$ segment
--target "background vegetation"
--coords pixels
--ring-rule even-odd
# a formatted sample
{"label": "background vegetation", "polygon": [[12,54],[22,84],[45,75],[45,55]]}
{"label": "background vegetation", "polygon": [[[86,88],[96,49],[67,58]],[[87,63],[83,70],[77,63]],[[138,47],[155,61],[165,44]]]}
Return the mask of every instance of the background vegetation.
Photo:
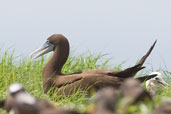
{"label": "background vegetation", "polygon": [[[80,94],[79,90],[73,95],[67,97],[64,95],[58,96],[54,93],[50,98],[48,95],[44,94],[42,86],[42,80],[41,76],[42,70],[47,60],[48,60],[47,57],[42,57],[39,59],[35,61],[30,61],[28,58],[20,59],[19,58],[14,56],[14,52],[8,51],[2,52],[1,50],[0,57],[0,99],[4,99],[6,98],[9,85],[16,82],[22,83],[25,87],[28,92],[38,98],[41,98],[46,99],[58,106],[78,110],[82,112],[89,111],[93,110],[92,106],[94,98],[86,98],[86,91]],[[107,63],[111,60],[104,58],[105,54],[92,54],[90,53],[87,55],[82,54],[77,56],[73,56],[71,55],[68,59],[64,67],[63,68],[63,73],[70,73],[82,71],[82,70],[93,69],[101,68],[106,69],[112,69],[121,70],[122,68],[122,64],[116,66],[112,66]],[[166,87],[168,88],[161,89],[158,95],[154,97],[154,106],[151,101],[148,101],[148,102],[144,104],[135,105],[130,106],[126,112],[129,114],[135,113],[142,114],[146,114],[151,112],[154,107],[156,107],[163,102],[165,102],[164,100],[170,97],[171,97],[171,87]],[[164,75],[166,79],[165,79],[170,85],[170,78],[171,74],[169,71],[159,68],[158,71],[159,71]],[[150,69],[146,69],[140,72],[138,76],[146,75],[147,74],[153,71],[153,70],[152,66]],[[118,113],[121,111],[119,110],[122,105],[123,101],[121,99],[118,104],[117,109]],[[5,114],[7,113],[4,110],[0,109],[0,113]]]}

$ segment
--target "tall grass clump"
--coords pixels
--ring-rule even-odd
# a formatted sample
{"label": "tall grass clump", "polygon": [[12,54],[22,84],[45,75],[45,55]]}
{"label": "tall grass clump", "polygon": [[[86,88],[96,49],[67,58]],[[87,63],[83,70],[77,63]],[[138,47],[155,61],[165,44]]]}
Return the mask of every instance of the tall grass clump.
{"label": "tall grass clump", "polygon": [[[61,101],[57,104],[59,104],[62,106],[67,106],[72,108],[73,107],[78,106],[83,108],[86,104],[85,100],[86,92],[83,92],[80,96],[79,91],[79,90],[73,95],[67,97],[65,96],[58,96],[55,94],[50,97],[43,92],[42,81],[41,74],[42,76],[42,70],[45,64],[49,58],[45,57],[41,57],[40,59],[33,61],[32,61],[28,58],[20,59],[20,57],[15,57],[14,55],[14,51],[6,50],[8,51],[1,52],[0,59],[0,99],[4,99],[6,98],[9,85],[17,82],[23,84],[27,91],[38,98],[42,98],[56,102],[57,101]],[[94,55],[92,54],[86,55],[86,56],[82,54],[83,55],[75,56],[69,56],[68,60],[67,61],[62,70],[63,73],[66,74],[75,72],[79,72],[83,70],[94,69],[99,68],[103,68],[107,67],[107,64],[109,60],[105,60],[102,64],[98,61],[105,55],[101,54]],[[80,103],[84,103],[81,106]],[[68,105],[68,104],[72,104],[73,105]]]}
{"label": "tall grass clump", "polygon": [[6,95],[9,85],[16,82],[21,83],[25,86],[27,90],[37,96],[41,96],[43,92],[42,85],[41,87],[42,83],[41,74],[43,66],[44,66],[44,58],[41,58],[40,60],[33,62],[29,61],[31,60],[23,59],[18,61],[16,57],[14,57],[14,53],[13,52],[5,51],[6,52],[1,52],[0,59],[0,89],[1,87],[0,92],[1,93],[0,98],[4,98]]}
{"label": "tall grass clump", "polygon": [[[42,74],[42,70],[45,64],[49,58],[47,57],[41,57],[41,58],[34,61],[32,61],[28,58],[15,57],[14,51],[7,50],[7,51],[0,52],[0,99],[4,99],[6,98],[9,85],[17,82],[23,84],[26,89],[30,94],[35,96],[37,98],[42,98],[50,101],[58,106],[65,107],[78,110],[82,112],[87,111],[90,103],[91,99],[86,98],[87,92],[85,91],[76,90],[75,94],[74,94],[70,96],[60,95],[59,96],[54,93],[51,96],[44,94],[42,84],[42,80],[41,76]],[[66,74],[92,69],[109,69],[122,70],[122,63],[117,66],[113,66],[109,65],[110,59],[103,58],[107,55],[105,54],[100,53],[98,54],[94,54],[91,53],[87,54],[81,54],[76,56],[70,55],[64,66],[62,70],[63,73]],[[168,88],[164,88],[161,93],[154,98],[156,105],[159,105],[162,101],[162,97],[171,97],[171,89],[169,86]],[[136,108],[135,106],[131,106],[129,110],[128,108],[129,113],[135,111],[140,114],[142,113],[141,106],[140,106]],[[161,72],[167,77],[167,81],[170,85],[170,80],[171,72],[161,69],[160,68],[160,72]],[[143,70],[143,75],[148,75],[146,74],[150,71]],[[0,109],[0,113],[5,113],[5,111]],[[151,111],[150,109],[148,110],[147,108],[147,112]],[[152,106],[150,103],[148,105]]]}

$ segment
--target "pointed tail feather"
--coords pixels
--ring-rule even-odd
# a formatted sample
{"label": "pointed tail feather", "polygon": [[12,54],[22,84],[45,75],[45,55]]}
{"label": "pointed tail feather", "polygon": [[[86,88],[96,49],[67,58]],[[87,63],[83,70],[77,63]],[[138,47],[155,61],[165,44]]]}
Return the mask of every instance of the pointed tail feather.
{"label": "pointed tail feather", "polygon": [[115,76],[121,77],[124,78],[132,77],[136,75],[136,73],[146,67],[142,67],[143,64],[152,51],[157,41],[158,40],[156,40],[145,55],[141,58],[139,62],[134,66],[126,69],[122,71],[115,74]]}
{"label": "pointed tail feather", "polygon": [[136,79],[140,81],[141,83],[148,80],[157,76],[157,74],[152,74],[154,75],[149,75],[141,77],[135,78]]}
{"label": "pointed tail feather", "polygon": [[152,51],[157,41],[158,40],[156,40],[151,47],[146,54],[146,55],[143,56],[140,60],[137,65],[141,65],[138,67],[141,67],[144,63],[145,61]]}

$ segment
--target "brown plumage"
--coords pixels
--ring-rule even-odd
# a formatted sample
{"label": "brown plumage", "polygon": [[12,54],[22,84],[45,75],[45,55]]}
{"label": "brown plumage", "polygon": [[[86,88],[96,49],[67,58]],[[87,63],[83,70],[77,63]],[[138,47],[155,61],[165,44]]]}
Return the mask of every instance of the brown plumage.
{"label": "brown plumage", "polygon": [[96,96],[96,106],[95,110],[93,114],[115,114],[115,109],[117,102],[118,98],[118,94],[116,90],[114,88],[108,87],[104,87],[106,88],[103,88],[97,92],[95,96]]}
{"label": "brown plumage", "polygon": [[21,93],[25,93],[25,89],[24,88],[21,84],[15,83],[11,85],[10,85],[8,89],[8,92],[7,97],[5,101],[5,108],[7,112],[10,112],[12,109],[13,105],[15,101],[15,97],[19,94]]}
{"label": "brown plumage", "polygon": [[140,85],[140,81],[135,79],[129,78],[128,79],[127,78],[121,86],[121,90],[120,88],[121,94],[121,95],[124,99],[125,98],[131,102],[129,103],[137,103],[141,101],[141,102],[147,99],[147,97],[150,101],[152,98],[149,93],[150,92],[148,92]]}
{"label": "brown plumage", "polygon": [[21,84],[15,83],[11,85],[10,86],[8,90],[8,94],[7,97],[5,101],[5,106],[4,106],[6,111],[9,113],[12,112],[15,114],[37,114],[38,110],[35,107],[35,105],[36,99],[30,95],[26,93],[25,89]]}
{"label": "brown plumage", "polygon": [[[30,54],[31,58],[33,56],[33,59],[37,58],[51,51],[54,51],[52,58],[48,61],[43,70],[42,76],[43,80],[43,87],[45,92],[47,92],[50,88],[50,87],[54,86],[58,88],[57,94],[61,94],[64,93],[68,95],[73,93],[75,89],[81,88],[83,90],[90,86],[92,86],[89,90],[93,89],[98,90],[103,87],[107,86],[111,86],[117,88],[121,87],[120,86],[126,78],[133,77],[139,71],[145,67],[142,66],[146,59],[150,54],[154,47],[156,43],[156,40],[149,50],[140,60],[135,66],[126,69],[122,71],[110,70],[99,69],[84,71],[78,73],[68,74],[62,74],[61,70],[67,59],[69,55],[69,43],[67,39],[62,35],[58,34],[54,34],[56,35],[53,35],[48,38],[46,43],[40,48]],[[139,80],[143,81],[147,78],[142,78]],[[41,52],[36,56],[33,55],[38,54],[36,53]]]}
{"label": "brown plumage", "polygon": [[147,101],[151,100],[153,103],[152,98],[148,92],[141,86],[140,81],[132,78],[128,78],[128,80],[127,78],[121,86],[120,89],[120,96],[121,100],[123,103],[120,108],[121,109],[120,112],[122,114],[126,114],[127,110],[128,112],[128,107],[131,105],[138,105],[140,103],[148,103],[145,101],[149,100]]}
{"label": "brown plumage", "polygon": [[12,84],[9,88],[8,94],[7,98],[5,102],[5,108],[7,112],[13,112],[15,114],[79,114],[79,113],[73,110],[70,110],[59,108],[54,107],[53,105],[46,101],[42,99],[37,99],[33,96],[29,95],[25,90],[23,86],[21,84],[15,83],[16,84]]}
{"label": "brown plumage", "polygon": [[154,110],[152,114],[171,114],[171,103],[167,103],[167,104],[162,105]]}

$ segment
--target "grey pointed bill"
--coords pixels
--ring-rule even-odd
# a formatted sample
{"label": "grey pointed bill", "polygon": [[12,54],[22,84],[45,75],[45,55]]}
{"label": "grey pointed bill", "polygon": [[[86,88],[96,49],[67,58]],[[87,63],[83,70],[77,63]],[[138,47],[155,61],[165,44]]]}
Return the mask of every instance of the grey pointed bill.
{"label": "grey pointed bill", "polygon": [[46,43],[31,53],[30,52],[29,57],[31,57],[31,60],[34,60],[39,57],[46,54],[47,53],[53,51],[54,47],[54,45],[48,41]]}
{"label": "grey pointed bill", "polygon": [[169,86],[168,83],[166,83],[163,79],[159,79],[161,80],[158,80],[158,84],[159,83],[164,86]]}

